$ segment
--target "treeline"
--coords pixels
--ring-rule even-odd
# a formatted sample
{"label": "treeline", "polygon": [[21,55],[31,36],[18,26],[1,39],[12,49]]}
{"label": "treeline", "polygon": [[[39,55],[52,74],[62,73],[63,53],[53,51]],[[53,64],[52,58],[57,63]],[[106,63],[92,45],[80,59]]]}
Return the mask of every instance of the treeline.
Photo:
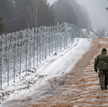
{"label": "treeline", "polygon": [[74,24],[82,28],[89,28],[91,27],[91,23],[89,17],[89,15],[85,7],[82,6],[78,4],[76,0],[58,0],[53,4],[53,8],[55,11],[56,16],[55,18],[55,22],[57,21],[61,23],[64,21],[66,21],[66,22]]}
{"label": "treeline", "polygon": [[82,7],[74,0],[57,0],[54,4],[50,6],[47,1],[48,0],[0,0],[0,33],[3,32],[8,32],[21,30],[27,28],[27,23],[29,23],[29,27],[31,28],[32,27],[43,26],[41,25],[46,26],[55,25],[58,21],[59,23],[66,22],[71,23],[83,28],[87,28],[90,27],[90,23],[89,16],[86,10]]}
{"label": "treeline", "polygon": [[21,30],[27,28],[27,24],[28,22],[30,27],[34,27],[44,25],[48,26],[54,24],[54,21],[53,12],[51,8],[47,2],[46,0],[0,0],[0,8],[1,12],[0,10],[1,15],[3,18],[2,22],[4,23],[5,27],[6,30],[9,31],[14,31]]}

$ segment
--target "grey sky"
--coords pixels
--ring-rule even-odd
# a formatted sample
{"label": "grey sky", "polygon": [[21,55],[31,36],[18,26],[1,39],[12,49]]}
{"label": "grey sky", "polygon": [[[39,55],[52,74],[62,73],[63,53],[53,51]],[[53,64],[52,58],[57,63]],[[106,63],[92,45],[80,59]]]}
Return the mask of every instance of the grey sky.
{"label": "grey sky", "polygon": [[[106,0],[76,0],[77,2],[85,7],[86,7],[87,10],[89,14],[92,24],[93,28],[104,28],[108,29],[108,11],[104,8],[107,7],[108,7],[108,1]],[[51,3],[49,4],[51,4],[55,1],[57,0],[49,0],[47,1]]]}

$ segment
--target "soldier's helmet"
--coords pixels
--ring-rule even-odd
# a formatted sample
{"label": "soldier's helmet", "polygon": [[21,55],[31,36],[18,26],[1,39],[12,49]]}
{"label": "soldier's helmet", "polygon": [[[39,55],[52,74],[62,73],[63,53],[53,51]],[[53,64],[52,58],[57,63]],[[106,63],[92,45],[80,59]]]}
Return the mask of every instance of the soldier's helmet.
{"label": "soldier's helmet", "polygon": [[107,51],[106,48],[104,48],[103,47],[102,52],[104,51],[105,53]]}

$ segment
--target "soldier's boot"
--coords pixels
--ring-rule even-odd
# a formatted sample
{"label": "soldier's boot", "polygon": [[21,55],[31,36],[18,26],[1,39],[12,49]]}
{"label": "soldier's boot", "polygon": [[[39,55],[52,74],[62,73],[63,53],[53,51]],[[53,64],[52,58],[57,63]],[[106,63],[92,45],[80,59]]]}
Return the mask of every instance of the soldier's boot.
{"label": "soldier's boot", "polygon": [[107,90],[107,85],[108,83],[106,81],[105,83],[105,90]]}
{"label": "soldier's boot", "polygon": [[103,86],[102,88],[101,86],[101,90],[104,90]]}

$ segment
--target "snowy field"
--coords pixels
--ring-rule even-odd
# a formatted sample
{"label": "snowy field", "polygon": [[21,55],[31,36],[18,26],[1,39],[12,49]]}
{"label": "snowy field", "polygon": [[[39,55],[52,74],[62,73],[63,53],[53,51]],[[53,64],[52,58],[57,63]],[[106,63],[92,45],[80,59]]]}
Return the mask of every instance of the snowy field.
{"label": "snowy field", "polygon": [[62,76],[66,74],[71,71],[75,64],[82,56],[82,55],[90,49],[90,47],[92,39],[80,38],[75,38],[73,43],[72,46],[66,49],[61,52],[55,53],[54,54],[49,56],[49,57],[33,70],[32,71],[28,71],[28,74],[26,75],[23,73],[20,80],[19,80],[18,76],[16,79],[16,83],[13,83],[12,81],[12,85],[8,86],[4,86],[3,90],[0,91],[1,99],[1,107],[2,105],[2,104],[12,100],[16,100],[21,99],[19,100],[26,98],[35,93],[39,91],[40,91],[41,86],[43,86],[47,87],[48,85],[48,81],[53,78],[55,77]]}

